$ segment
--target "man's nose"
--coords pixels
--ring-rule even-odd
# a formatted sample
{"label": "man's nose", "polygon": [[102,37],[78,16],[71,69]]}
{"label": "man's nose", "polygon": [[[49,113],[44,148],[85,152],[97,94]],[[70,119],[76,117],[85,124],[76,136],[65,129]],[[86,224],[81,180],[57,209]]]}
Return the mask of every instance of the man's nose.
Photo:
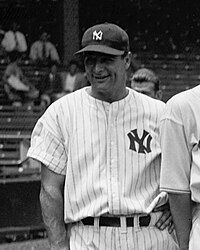
{"label": "man's nose", "polygon": [[95,65],[94,66],[95,73],[96,71],[97,73],[102,71],[104,67],[103,63],[99,62],[101,61],[96,61]]}

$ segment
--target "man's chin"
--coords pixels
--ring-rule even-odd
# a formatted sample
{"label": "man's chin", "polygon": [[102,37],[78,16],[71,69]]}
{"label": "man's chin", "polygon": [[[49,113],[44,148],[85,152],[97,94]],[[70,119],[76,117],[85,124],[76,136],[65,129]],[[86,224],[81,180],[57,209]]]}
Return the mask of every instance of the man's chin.
{"label": "man's chin", "polygon": [[95,80],[95,85],[98,86],[104,86],[109,85],[110,87],[110,79],[108,76],[106,79],[100,80]]}
{"label": "man's chin", "polygon": [[95,88],[99,90],[106,90],[110,88],[110,84],[107,82],[103,82],[99,83],[95,83]]}

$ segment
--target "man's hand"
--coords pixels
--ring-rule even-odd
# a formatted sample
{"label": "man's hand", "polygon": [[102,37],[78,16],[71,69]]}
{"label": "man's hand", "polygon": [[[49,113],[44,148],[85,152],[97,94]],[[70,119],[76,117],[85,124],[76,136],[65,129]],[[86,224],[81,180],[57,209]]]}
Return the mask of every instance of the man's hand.
{"label": "man's hand", "polygon": [[167,203],[162,206],[154,209],[154,213],[155,212],[161,211],[162,213],[161,217],[160,217],[155,225],[159,230],[163,230],[167,228],[168,228],[168,232],[171,234],[172,233],[174,229],[174,225],[172,217],[170,210],[169,204]]}
{"label": "man's hand", "polygon": [[[55,240],[52,242],[50,242],[50,249],[53,250],[70,250],[69,241],[69,239],[66,231],[62,234],[64,235],[59,235],[57,238],[56,236],[57,240]],[[49,240],[51,240],[50,238]]]}

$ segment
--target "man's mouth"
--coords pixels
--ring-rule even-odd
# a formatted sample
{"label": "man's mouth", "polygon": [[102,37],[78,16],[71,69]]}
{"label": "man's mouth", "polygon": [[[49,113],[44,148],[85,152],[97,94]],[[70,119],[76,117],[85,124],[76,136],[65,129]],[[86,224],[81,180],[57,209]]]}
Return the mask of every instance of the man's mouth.
{"label": "man's mouth", "polygon": [[99,82],[103,82],[109,78],[109,75],[104,75],[106,76],[94,76],[95,79]]}

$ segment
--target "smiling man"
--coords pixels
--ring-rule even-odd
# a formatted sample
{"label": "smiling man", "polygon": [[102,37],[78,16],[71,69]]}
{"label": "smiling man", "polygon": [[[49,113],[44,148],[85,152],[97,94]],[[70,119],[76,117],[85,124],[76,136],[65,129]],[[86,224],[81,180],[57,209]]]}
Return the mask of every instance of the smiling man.
{"label": "smiling man", "polygon": [[84,33],[82,41],[82,49],[76,53],[83,56],[87,77],[92,87],[83,88],[59,99],[51,105],[37,123],[32,134],[31,146],[28,155],[42,163],[40,198],[44,222],[48,233],[51,249],[100,249],[104,250],[129,249],[145,250],[149,249],[160,250],[178,249],[170,233],[172,231],[171,216],[167,203],[166,193],[160,193],[159,188],[160,158],[160,148],[158,138],[158,126],[160,115],[165,105],[162,101],[155,100],[126,87],[126,73],[130,64],[131,54],[129,50],[129,41],[127,33],[117,25],[108,23],[92,26]]}

